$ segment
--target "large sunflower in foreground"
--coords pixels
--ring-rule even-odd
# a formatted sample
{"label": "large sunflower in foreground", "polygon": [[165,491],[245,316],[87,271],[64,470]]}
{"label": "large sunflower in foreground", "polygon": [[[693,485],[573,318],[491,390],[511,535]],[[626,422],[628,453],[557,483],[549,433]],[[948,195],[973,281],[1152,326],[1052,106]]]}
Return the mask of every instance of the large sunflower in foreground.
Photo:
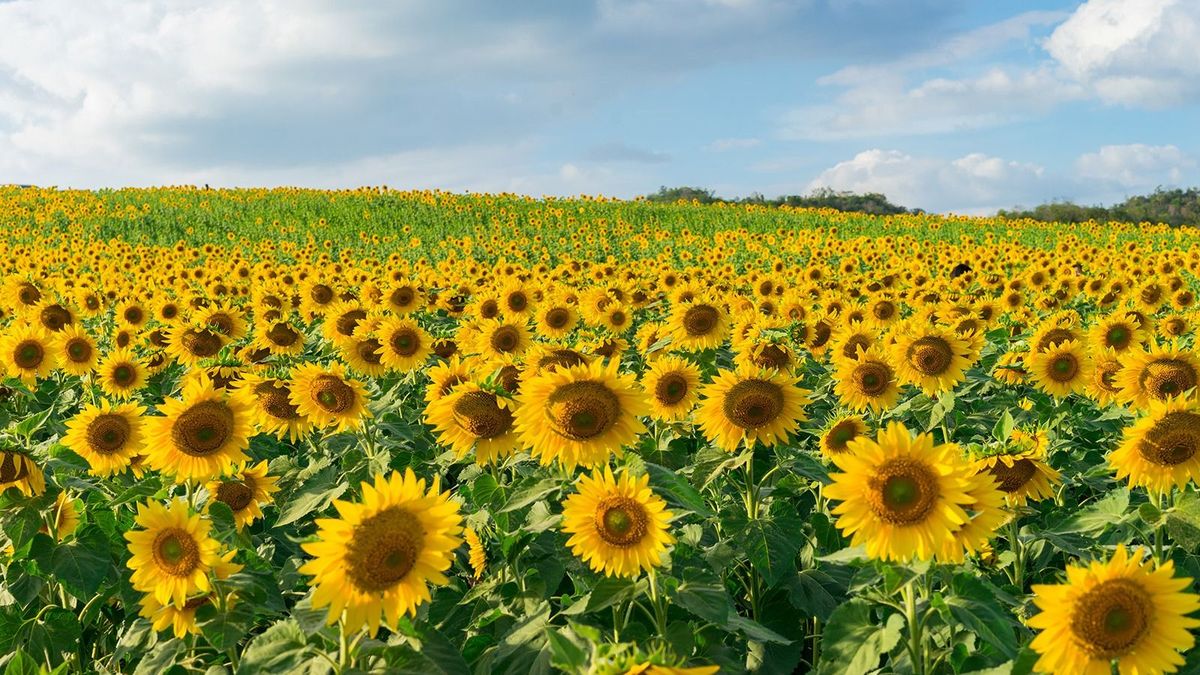
{"label": "large sunflower in foreground", "polygon": [[184,607],[189,595],[208,592],[211,588],[208,573],[222,561],[219,542],[210,536],[210,525],[200,514],[192,513],[185,498],[175,498],[167,507],[155,501],[140,505],[134,522],[138,528],[125,533],[132,556],[126,565],[133,570],[131,583],[135,590],[152,594],[160,604],[172,603],[178,607]]}
{"label": "large sunflower in foreground", "polygon": [[620,454],[623,447],[631,443],[646,429],[639,418],[647,414],[649,406],[631,374],[620,374],[615,360],[607,363],[597,360],[590,363],[544,371],[522,383],[516,414],[516,428],[523,442],[544,466],[557,461],[570,470],[579,465],[590,466],[606,461],[612,453]]}
{"label": "large sunflower in foreground", "polygon": [[1164,346],[1154,343],[1149,350],[1143,349],[1132,350],[1121,356],[1122,368],[1115,380],[1121,391],[1121,399],[1141,408],[1145,408],[1153,401],[1160,401],[1179,396],[1195,389],[1200,382],[1200,360],[1192,350],[1184,349],[1175,344]]}
{"label": "large sunflower in foreground", "polygon": [[311,363],[306,363],[293,371],[290,386],[290,400],[300,413],[318,426],[331,426],[340,432],[360,428],[364,419],[373,416],[367,407],[367,398],[364,386],[361,382],[346,377],[345,367],[334,361],[326,367]]}
{"label": "large sunflower in foreground", "polygon": [[428,405],[426,409],[426,422],[435,427],[440,442],[450,447],[459,458],[465,457],[473,448],[476,452],[476,464],[485,465],[504,459],[512,453],[518,442],[518,436],[514,427],[515,418],[511,409],[511,401],[483,389],[477,383],[469,382],[456,387],[452,392]]}
{"label": "large sunflower in foreground", "polygon": [[247,461],[249,457],[243,452],[248,448],[251,429],[251,417],[248,409],[239,399],[227,397],[216,391],[207,376],[186,383],[181,398],[167,400],[159,407],[164,416],[147,418],[147,464],[158,471],[175,476],[178,481],[190,479],[207,480],[228,472],[234,463]]}
{"label": "large sunflower in foreground", "polygon": [[340,518],[317,519],[317,540],[301,546],[313,558],[298,570],[314,578],[309,582],[316,587],[311,600],[314,608],[330,607],[327,623],[331,625],[344,615],[345,629],[349,634],[366,625],[372,637],[381,623],[394,630],[403,614],[415,614],[417,606],[431,600],[428,583],[443,585],[449,582],[443,573],[452,563],[454,550],[461,544],[462,520],[457,502],[450,500],[449,493],[440,492],[438,478],[427,490],[425,479],[418,480],[410,468],[402,475],[395,471],[387,478],[377,475],[373,484],[362,483],[362,503],[335,501]]}
{"label": "large sunflower in foreground", "polygon": [[1153,403],[1148,414],[1126,429],[1121,445],[1109,455],[1108,459],[1118,479],[1128,478],[1131,485],[1144,487],[1155,493],[1169,492],[1172,487],[1184,488],[1188,483],[1200,483],[1200,410],[1194,402],[1181,399]]}
{"label": "large sunflower in foreground", "polygon": [[113,404],[102,400],[99,406],[89,405],[68,422],[63,444],[85,459],[93,475],[105,477],[124,470],[143,448],[145,438],[142,430],[145,408],[132,403]]}
{"label": "large sunflower in foreground", "polygon": [[676,421],[687,417],[697,401],[700,381],[700,371],[698,367],[685,359],[675,356],[666,356],[652,362],[647,369],[642,381],[642,385],[648,397],[650,406],[650,417],[664,421]]}
{"label": "large sunflower in foreground", "polygon": [[833,510],[837,527],[850,537],[852,546],[865,545],[868,556],[886,560],[939,559],[949,561],[961,561],[965,550],[977,551],[1006,518],[1002,509],[1003,497],[991,476],[978,474],[961,457],[959,447],[954,444],[934,445],[932,434],[922,434],[914,438],[902,424],[893,422],[876,439],[861,437],[850,442],[847,451],[830,457],[841,473],[831,474],[832,483],[825,487],[825,496],[840,503]]}
{"label": "large sunflower in foreground", "polygon": [[676,540],[667,530],[672,514],[665,509],[666,503],[649,488],[649,476],[633,477],[625,473],[617,480],[606,465],[603,470],[579,477],[576,492],[564,501],[562,529],[571,536],[566,545],[596,572],[602,572],[607,576],[637,577],[643,569],[648,572],[662,564],[667,548]]}
{"label": "large sunflower in foreground", "polygon": [[966,371],[975,359],[975,351],[970,342],[946,328],[938,326],[910,326],[897,336],[891,348],[892,361],[902,382],[915,385],[931,396],[951,389],[964,379]]}
{"label": "large sunflower in foreground", "polygon": [[773,371],[741,367],[735,370],[720,371],[713,380],[700,391],[703,397],[695,418],[706,438],[726,451],[735,452],[744,441],[748,447],[757,442],[770,446],[782,441],[799,427],[799,423],[807,419],[803,408],[808,402],[807,391],[798,387],[796,377]]}
{"label": "large sunflower in foreground", "polygon": [[1174,563],[1169,560],[1156,568],[1141,547],[1130,553],[1120,544],[1108,562],[1094,561],[1087,566],[1072,565],[1067,568],[1065,584],[1033,585],[1034,603],[1042,611],[1028,621],[1029,626],[1040,631],[1030,645],[1040,656],[1035,666],[1036,671],[1060,675],[1110,675],[1115,660],[1120,673],[1155,673],[1176,672],[1185,662],[1183,654],[1193,647],[1196,638],[1188,631],[1200,626],[1200,620],[1187,616],[1200,608],[1200,596],[1188,591],[1193,580],[1174,576]]}

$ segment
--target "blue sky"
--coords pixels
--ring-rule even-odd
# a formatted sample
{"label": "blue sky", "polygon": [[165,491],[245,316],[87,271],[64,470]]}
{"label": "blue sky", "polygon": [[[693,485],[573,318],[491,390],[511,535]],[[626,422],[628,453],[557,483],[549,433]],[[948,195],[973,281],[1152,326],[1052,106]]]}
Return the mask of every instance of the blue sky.
{"label": "blue sky", "polygon": [[285,2],[0,0],[0,182],[89,187],[168,184],[348,186],[363,185],[564,195],[586,193],[631,197],[667,185],[703,185],[725,196],[795,194],[821,188],[883,192],[897,202],[930,210],[981,213],[1058,198],[1107,203],[1157,187],[1200,185],[1200,3],[1193,0],[1089,0],[1085,2],[969,2],[950,0],[678,0],[355,2],[296,0]]}

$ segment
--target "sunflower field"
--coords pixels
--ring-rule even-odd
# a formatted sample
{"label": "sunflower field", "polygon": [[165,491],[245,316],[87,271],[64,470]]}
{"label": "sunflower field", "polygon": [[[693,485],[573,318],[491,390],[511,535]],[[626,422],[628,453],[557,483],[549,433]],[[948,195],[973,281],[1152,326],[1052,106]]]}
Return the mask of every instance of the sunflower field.
{"label": "sunflower field", "polygon": [[0,370],[0,667],[6,673],[537,673],[1121,674],[1200,673],[1200,492],[1200,356],[1195,349],[1200,231],[1159,225],[1063,224],[925,215],[878,217],[817,210],[362,189],[353,191],[153,189],[92,192],[0,187]]}

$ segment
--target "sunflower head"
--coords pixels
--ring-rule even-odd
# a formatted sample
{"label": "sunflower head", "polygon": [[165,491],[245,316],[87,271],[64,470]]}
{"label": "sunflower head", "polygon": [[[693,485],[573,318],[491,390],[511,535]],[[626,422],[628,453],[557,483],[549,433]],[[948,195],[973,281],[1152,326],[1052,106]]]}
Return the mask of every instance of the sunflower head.
{"label": "sunflower head", "polygon": [[651,491],[648,476],[634,477],[624,473],[618,480],[607,466],[601,471],[579,477],[576,493],[568,497],[563,506],[563,531],[572,535],[567,545],[594,570],[609,576],[636,577],[642,570],[649,571],[661,564],[667,547],[675,542],[667,527],[672,515],[665,507],[665,502]]}

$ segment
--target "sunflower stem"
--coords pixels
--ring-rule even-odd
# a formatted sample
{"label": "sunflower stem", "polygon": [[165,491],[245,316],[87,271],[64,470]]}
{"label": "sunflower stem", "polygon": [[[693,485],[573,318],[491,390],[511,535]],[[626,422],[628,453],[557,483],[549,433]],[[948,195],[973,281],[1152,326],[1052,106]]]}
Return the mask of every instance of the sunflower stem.
{"label": "sunflower stem", "polygon": [[904,585],[901,589],[905,608],[905,616],[908,627],[909,641],[908,648],[912,662],[914,675],[925,675],[926,669],[923,628],[923,621],[917,610],[916,583],[915,579]]}
{"label": "sunflower stem", "polygon": [[1166,504],[1166,495],[1162,493],[1153,495],[1155,506],[1159,509],[1160,516],[1154,526],[1154,559],[1155,563],[1161,565],[1164,560],[1165,528],[1164,529],[1165,517],[1160,514],[1165,514]]}
{"label": "sunflower stem", "polygon": [[1012,551],[1014,555],[1014,563],[1010,577],[1014,586],[1024,592],[1025,550],[1019,536],[1019,528],[1018,517],[1014,514],[1007,524],[1007,534]]}

